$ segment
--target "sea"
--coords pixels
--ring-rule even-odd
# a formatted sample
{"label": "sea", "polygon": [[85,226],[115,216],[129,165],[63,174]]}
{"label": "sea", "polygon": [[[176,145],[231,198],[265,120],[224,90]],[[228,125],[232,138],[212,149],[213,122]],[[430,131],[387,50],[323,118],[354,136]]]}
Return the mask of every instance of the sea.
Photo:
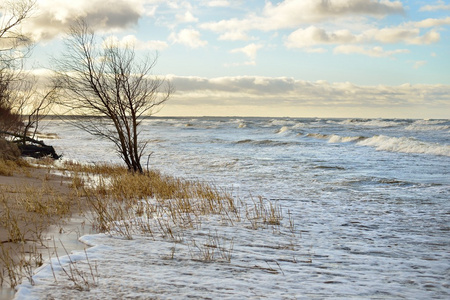
{"label": "sea", "polygon": [[[260,229],[255,231],[247,228],[223,230],[234,240],[233,258],[230,263],[207,264],[203,267],[182,260],[160,264],[154,261],[151,273],[145,279],[125,279],[126,285],[141,284],[141,289],[122,287],[123,296],[165,299],[203,298],[302,299],[450,299],[450,119],[356,119],[300,118],[182,117],[151,117],[142,121],[140,139],[149,143],[141,161],[144,168],[157,169],[166,174],[190,180],[200,180],[230,192],[234,197],[250,202],[260,198],[280,206],[285,219],[295,224],[296,247],[275,247],[270,244],[283,245],[274,231]],[[121,163],[112,143],[89,134],[61,120],[51,119],[41,123],[40,131],[46,134],[43,139],[67,160],[88,163]],[[137,240],[128,242],[107,241],[108,237],[86,237],[95,245],[110,245],[93,251],[98,259],[134,249],[159,249],[155,241]],[[22,295],[39,297],[49,292],[54,277],[40,287],[24,287]],[[120,295],[106,284],[91,291],[92,299]],[[133,271],[140,273],[142,264]],[[160,288],[158,293],[148,286]]]}

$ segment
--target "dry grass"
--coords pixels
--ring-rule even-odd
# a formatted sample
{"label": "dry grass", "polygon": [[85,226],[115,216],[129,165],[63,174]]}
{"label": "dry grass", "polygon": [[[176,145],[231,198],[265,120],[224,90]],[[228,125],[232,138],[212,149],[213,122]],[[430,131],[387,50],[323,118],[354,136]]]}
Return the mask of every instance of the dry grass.
{"label": "dry grass", "polygon": [[134,232],[145,232],[151,236],[156,232],[173,239],[178,239],[175,233],[178,228],[193,228],[199,221],[200,216],[209,215],[220,215],[229,222],[233,222],[239,219],[239,210],[236,205],[236,201],[227,193],[207,184],[195,181],[188,181],[173,177],[164,175],[156,171],[150,171],[143,174],[131,173],[124,168],[117,166],[98,165],[94,166],[79,165],[71,163],[63,168],[70,171],[72,175],[72,185],[80,194],[85,195],[92,209],[97,214],[94,222],[98,230],[112,234],[117,234],[131,240]]}
{"label": "dry grass", "polygon": [[233,249],[234,244],[232,239],[228,240],[222,237],[216,232],[214,233],[208,233],[207,238],[204,242],[199,242],[193,239],[192,242],[192,247],[190,247],[190,254],[193,260],[208,262],[216,261],[229,262],[231,261]]}
{"label": "dry grass", "polygon": [[[280,226],[283,219],[282,209],[279,205],[261,197],[256,200],[252,198],[250,205],[234,198],[227,192],[209,184],[198,181],[189,181],[174,177],[164,175],[157,171],[149,171],[143,174],[131,173],[126,168],[110,165],[95,165],[91,166],[69,163],[63,167],[72,173],[72,186],[82,194],[87,196],[89,202],[96,215],[95,223],[101,231],[117,234],[132,240],[133,232],[146,231],[150,236],[157,232],[174,239],[178,238],[173,234],[180,228],[192,228],[199,225],[201,216],[210,215],[220,216],[223,222],[232,225],[236,222],[244,221],[250,223],[250,228],[254,229],[265,228],[269,226]],[[289,217],[289,227],[293,230],[294,225]],[[152,228],[156,220],[156,228]],[[129,222],[123,220],[134,220]]]}
{"label": "dry grass", "polygon": [[[81,270],[77,265],[84,262],[77,262],[73,261],[67,250],[61,242],[61,245],[65,252],[68,262],[67,267],[61,262],[60,257],[56,253],[56,259],[60,268],[63,272],[67,279],[72,283],[75,290],[82,291],[89,291],[90,289],[98,284],[98,273],[97,264],[91,264],[85,249],[84,253],[86,258],[86,263],[88,267],[88,272]],[[54,268],[53,264],[51,263],[52,272],[56,283],[58,280]],[[55,243],[54,245],[55,249],[56,247]]]}
{"label": "dry grass", "polygon": [[25,167],[29,167],[29,165],[26,161],[22,159],[12,160],[8,160],[0,159],[0,176],[12,176],[17,172],[26,172],[26,171]]}
{"label": "dry grass", "polygon": [[75,193],[67,191],[56,182],[50,182],[48,172],[39,172],[22,161],[2,162],[14,174],[22,174],[16,178],[12,178],[10,181],[6,180],[0,185],[0,285],[7,285],[14,288],[23,278],[31,279],[34,268],[42,266],[42,252],[48,247],[45,233],[50,224],[62,224],[75,212],[80,212],[82,206],[80,199],[75,197]]}
{"label": "dry grass", "polygon": [[[120,166],[102,164],[94,165],[84,165],[73,163],[66,163],[59,168],[65,175],[70,177],[68,194],[62,195],[46,183],[47,177],[43,178],[40,187],[4,187],[0,198],[1,228],[7,233],[7,241],[2,241],[0,255],[0,282],[15,287],[23,277],[32,281],[33,268],[43,263],[39,258],[40,249],[28,245],[44,245],[45,231],[49,224],[61,222],[74,211],[81,212],[84,202],[91,214],[85,214],[86,218],[93,215],[92,220],[88,220],[98,231],[132,240],[135,235],[158,236],[179,243],[183,242],[185,230],[201,227],[203,220],[212,218],[228,226],[242,221],[254,230],[270,226],[279,227],[283,219],[281,207],[260,197],[247,204],[232,197],[231,194],[212,185],[197,181],[189,181],[152,171],[141,174],[132,173]],[[208,240],[201,242],[191,239],[190,253],[193,260],[208,262],[213,261],[229,262],[232,256],[233,240],[220,236],[217,232],[209,235]],[[89,289],[89,282],[95,282],[95,276],[78,273],[75,263],[71,263],[65,273],[78,289]],[[4,164],[7,174],[20,172],[21,166],[0,161],[0,170]],[[6,245],[13,243],[27,245],[27,249],[16,247],[18,253],[11,255],[11,251],[7,250]],[[290,217],[288,227],[293,232],[295,226]],[[56,168],[47,161],[43,161],[43,167]],[[170,256],[174,256],[175,246]]]}

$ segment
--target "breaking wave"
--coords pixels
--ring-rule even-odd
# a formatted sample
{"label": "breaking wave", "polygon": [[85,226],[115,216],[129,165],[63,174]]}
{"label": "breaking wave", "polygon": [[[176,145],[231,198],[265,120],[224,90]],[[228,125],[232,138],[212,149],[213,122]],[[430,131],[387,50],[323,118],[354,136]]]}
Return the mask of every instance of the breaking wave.
{"label": "breaking wave", "polygon": [[405,127],[406,130],[413,131],[427,131],[442,130],[440,131],[450,130],[450,125],[449,120],[418,120],[408,126]]}
{"label": "breaking wave", "polygon": [[282,146],[298,144],[299,143],[290,142],[286,142],[270,140],[260,140],[244,139],[246,140],[241,140],[236,142],[236,144],[248,144],[266,146]]}
{"label": "breaking wave", "polygon": [[329,143],[345,143],[359,141],[365,139],[366,139],[366,137],[360,136],[341,136],[333,134],[331,135],[316,133],[310,133],[305,136],[320,139],[327,139]]}
{"label": "breaking wave", "polygon": [[365,137],[359,136],[350,136],[342,137],[334,134],[330,136],[328,140],[329,143],[342,143],[353,142],[363,140],[365,139]]}
{"label": "breaking wave", "polygon": [[330,135],[317,133],[309,133],[305,136],[308,137],[320,139],[327,139],[331,136]]}
{"label": "breaking wave", "polygon": [[376,150],[394,152],[409,153],[424,154],[446,156],[450,156],[450,145],[444,145],[436,143],[423,142],[413,138],[403,137],[392,137],[381,135],[377,135],[369,138],[361,136],[342,136],[331,134],[332,135],[316,133],[310,133],[305,136],[308,137],[327,140],[330,143],[343,143],[356,142],[357,145],[362,146],[368,146],[376,148]]}
{"label": "breaking wave", "polygon": [[371,127],[394,127],[405,124],[405,120],[397,121],[399,120],[393,120],[373,119],[348,119],[341,122],[339,123],[345,125],[354,124],[366,126]]}
{"label": "breaking wave", "polygon": [[440,131],[450,130],[450,125],[425,125],[415,124],[415,123],[405,127],[406,130],[413,131],[429,131],[442,130]]}
{"label": "breaking wave", "polygon": [[284,134],[289,132],[290,131],[289,127],[285,126],[282,127],[278,130],[275,132],[278,134]]}
{"label": "breaking wave", "polygon": [[443,145],[435,143],[431,143],[423,142],[413,138],[401,137],[390,137],[382,135],[378,135],[373,137],[362,140],[357,143],[357,145],[374,147],[378,150],[385,151],[407,153],[428,154],[435,155],[450,156],[450,145]]}

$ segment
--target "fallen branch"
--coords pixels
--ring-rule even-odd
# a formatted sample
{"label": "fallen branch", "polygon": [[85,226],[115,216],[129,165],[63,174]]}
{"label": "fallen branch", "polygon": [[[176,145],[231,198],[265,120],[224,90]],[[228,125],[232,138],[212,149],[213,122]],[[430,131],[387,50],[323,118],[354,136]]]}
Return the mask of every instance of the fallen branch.
{"label": "fallen branch", "polygon": [[[58,155],[52,146],[48,146],[42,141],[37,140],[29,137],[20,135],[18,134],[5,131],[0,131],[0,135],[1,134],[9,135],[19,139],[13,142],[17,143],[22,156],[26,156],[30,157],[39,158],[50,156],[54,159],[59,159],[62,155]],[[26,142],[33,143],[31,144],[26,144]]]}

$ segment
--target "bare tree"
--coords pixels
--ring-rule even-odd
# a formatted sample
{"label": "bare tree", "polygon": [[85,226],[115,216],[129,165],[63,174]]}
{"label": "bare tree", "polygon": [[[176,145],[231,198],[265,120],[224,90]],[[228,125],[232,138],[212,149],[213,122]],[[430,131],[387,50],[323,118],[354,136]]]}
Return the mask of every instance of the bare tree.
{"label": "bare tree", "polygon": [[29,53],[32,44],[28,36],[23,34],[20,29],[23,22],[28,18],[29,18],[35,6],[35,0],[2,0],[0,3],[0,57],[1,69],[13,66],[15,62],[19,61]]}
{"label": "bare tree", "polygon": [[151,73],[156,63],[157,57],[146,56],[143,60],[138,58],[132,45],[122,45],[112,40],[104,40],[101,44],[94,33],[84,21],[80,20],[71,29],[69,37],[66,41],[67,51],[62,59],[57,62],[57,79],[64,92],[61,104],[69,108],[71,114],[86,116],[99,116],[104,118],[85,118],[83,122],[74,122],[75,125],[92,134],[109,140],[113,142],[120,157],[126,164],[129,170],[136,172],[143,172],[141,159],[147,143],[139,139],[140,132],[139,127],[143,118],[150,115],[164,103],[168,100],[173,90],[169,82],[152,75]]}
{"label": "bare tree", "polygon": [[30,74],[26,74],[21,81],[14,82],[13,87],[10,93],[10,101],[12,105],[12,111],[17,115],[21,116],[21,125],[17,133],[21,138],[21,143],[25,144],[28,138],[34,139],[36,135],[40,121],[49,114],[54,103],[55,103],[59,87],[55,84],[39,84],[38,79]]}
{"label": "bare tree", "polygon": [[7,72],[0,69],[0,137],[2,134],[1,132],[5,132],[17,129],[21,123],[20,116],[14,113],[12,109],[11,96],[11,91],[10,86],[12,77],[11,72]]}
{"label": "bare tree", "polygon": [[6,0],[0,2],[0,118],[0,130],[7,131],[18,128],[21,124],[21,117],[14,111],[13,94],[13,90],[12,86],[16,83],[20,81],[21,77],[22,63],[23,58],[28,54],[31,49],[31,44],[29,38],[22,34],[20,29],[21,25],[29,16],[35,4],[34,0]]}
{"label": "bare tree", "polygon": [[[40,121],[49,111],[58,87],[54,85],[47,90],[40,89],[35,78],[23,70],[23,61],[31,52],[33,44],[30,38],[22,33],[21,26],[30,16],[37,0],[0,0],[0,136],[9,138],[18,144],[22,154],[38,157],[50,155],[55,158],[59,157],[51,146],[47,146],[43,142],[34,139]],[[31,128],[35,129],[30,136]]]}

